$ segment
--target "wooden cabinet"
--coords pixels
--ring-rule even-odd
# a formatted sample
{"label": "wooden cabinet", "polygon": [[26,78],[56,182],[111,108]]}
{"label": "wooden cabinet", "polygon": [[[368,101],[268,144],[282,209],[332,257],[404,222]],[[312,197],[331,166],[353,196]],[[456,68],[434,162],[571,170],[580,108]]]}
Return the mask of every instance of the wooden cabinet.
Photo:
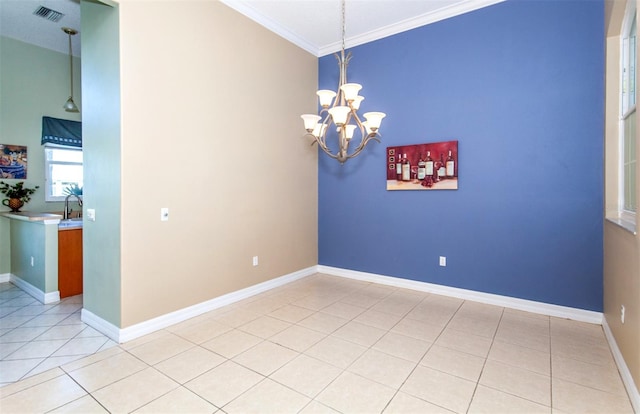
{"label": "wooden cabinet", "polygon": [[83,293],[83,256],[82,233],[82,228],[76,228],[72,229],[58,230],[58,286],[61,298],[77,295]]}

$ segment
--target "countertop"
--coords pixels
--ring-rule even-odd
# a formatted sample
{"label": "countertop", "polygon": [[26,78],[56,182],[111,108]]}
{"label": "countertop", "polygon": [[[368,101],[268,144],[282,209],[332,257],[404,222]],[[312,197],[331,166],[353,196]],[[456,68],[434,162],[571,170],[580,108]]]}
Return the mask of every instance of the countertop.
{"label": "countertop", "polygon": [[12,219],[40,224],[50,225],[54,224],[57,225],[60,231],[71,230],[82,230],[83,226],[83,222],[82,218],[77,218],[65,220],[62,220],[63,216],[59,214],[51,213],[25,212],[1,212],[0,216],[6,217]]}
{"label": "countertop", "polygon": [[62,215],[50,213],[24,212],[4,212],[0,214],[1,215],[8,218],[20,220],[25,221],[37,221],[60,220],[63,218]]}

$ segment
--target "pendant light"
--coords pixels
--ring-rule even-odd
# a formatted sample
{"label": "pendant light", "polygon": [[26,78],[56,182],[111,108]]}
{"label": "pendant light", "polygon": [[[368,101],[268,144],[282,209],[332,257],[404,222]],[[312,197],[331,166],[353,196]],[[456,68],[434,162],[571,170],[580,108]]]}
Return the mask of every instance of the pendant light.
{"label": "pendant light", "polygon": [[79,110],[73,99],[73,62],[72,47],[71,36],[78,34],[77,30],[65,27],[61,29],[68,35],[69,55],[70,77],[70,95],[63,107],[68,112],[78,113]]}

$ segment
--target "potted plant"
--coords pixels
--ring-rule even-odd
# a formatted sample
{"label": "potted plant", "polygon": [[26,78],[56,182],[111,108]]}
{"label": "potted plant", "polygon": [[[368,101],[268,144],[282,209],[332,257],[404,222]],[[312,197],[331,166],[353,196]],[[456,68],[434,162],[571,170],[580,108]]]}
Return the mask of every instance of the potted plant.
{"label": "potted plant", "polygon": [[0,192],[9,198],[3,200],[2,204],[9,207],[12,212],[19,212],[21,207],[31,199],[31,195],[40,187],[35,185],[35,188],[24,187],[24,182],[19,182],[13,185],[10,185],[3,181],[0,181]]}

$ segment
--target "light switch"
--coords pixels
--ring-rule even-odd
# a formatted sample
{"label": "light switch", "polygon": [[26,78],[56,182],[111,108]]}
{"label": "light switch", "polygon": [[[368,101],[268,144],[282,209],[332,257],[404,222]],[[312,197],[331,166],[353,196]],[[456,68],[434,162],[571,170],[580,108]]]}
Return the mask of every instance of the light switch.
{"label": "light switch", "polygon": [[88,209],[86,210],[87,218],[90,221],[95,221],[95,209]]}
{"label": "light switch", "polygon": [[169,209],[167,208],[161,208],[161,221],[168,221],[169,219]]}

